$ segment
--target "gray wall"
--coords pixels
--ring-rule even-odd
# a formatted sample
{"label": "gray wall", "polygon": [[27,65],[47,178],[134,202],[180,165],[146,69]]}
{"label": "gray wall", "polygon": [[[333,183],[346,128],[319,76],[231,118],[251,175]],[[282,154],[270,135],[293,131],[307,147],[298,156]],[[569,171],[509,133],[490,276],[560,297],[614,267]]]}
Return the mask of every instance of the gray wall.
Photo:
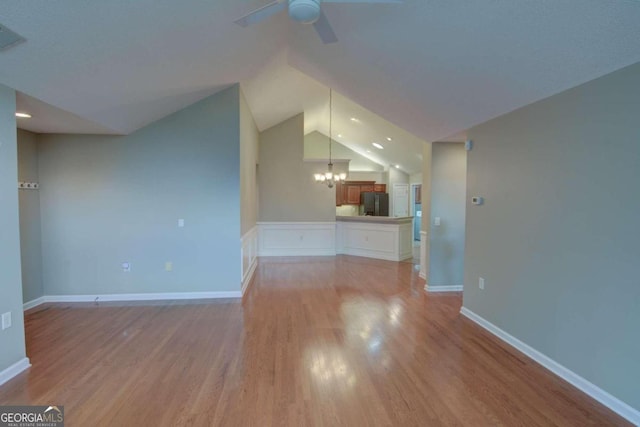
{"label": "gray wall", "polygon": [[241,234],[243,235],[250,231],[256,224],[257,220],[258,200],[257,173],[259,133],[253,117],[242,91],[240,91],[240,183],[241,215]]}
{"label": "gray wall", "polygon": [[[42,249],[44,290],[46,295],[216,291],[240,291],[240,207],[239,86],[236,85],[126,136],[43,135],[39,142],[40,199],[42,215]],[[131,273],[122,272],[121,263],[126,261],[132,264]],[[164,271],[167,260],[173,262],[173,272]],[[178,218],[185,219],[185,228],[177,228]]]}
{"label": "gray wall", "polygon": [[[430,253],[430,263],[428,285],[433,286],[462,286],[464,279],[465,218],[466,200],[466,152],[463,143],[446,143],[438,142],[432,144],[431,191],[431,216]],[[435,225],[435,217],[440,217],[440,226]]]}
{"label": "gray wall", "polygon": [[[465,281],[464,306],[632,406],[640,410],[640,329],[640,202],[638,186],[640,182],[640,63],[531,105],[471,129],[468,134],[475,146],[468,156],[467,242],[465,254]],[[471,195],[485,196],[485,206],[473,206],[468,202]],[[478,290],[478,276],[486,279],[485,291]]]}
{"label": "gray wall", "polygon": [[313,176],[315,172],[326,170],[327,164],[303,161],[304,143],[304,115],[300,114],[260,133],[258,178],[260,191],[259,202],[259,220],[265,222],[276,222],[335,221],[335,188],[329,188],[325,185],[316,183]]}
{"label": "gray wall", "polygon": [[0,371],[7,368],[25,357],[25,350],[20,253],[19,218],[17,179],[17,146],[15,108],[15,91],[0,84],[0,313],[12,312],[12,327],[0,332]]}
{"label": "gray wall", "polygon": [[[385,167],[368,159],[336,141],[332,141],[332,159],[346,159],[351,160],[349,164],[349,172],[355,171],[362,172],[382,172]],[[304,159],[321,159],[325,160],[329,158],[329,141],[328,136],[316,131],[314,131],[304,136]]]}
{"label": "gray wall", "polygon": [[[39,190],[19,190],[20,232],[22,268],[22,289],[24,302],[28,302],[43,296],[41,244],[41,229]],[[17,134],[18,144],[18,181],[39,182],[38,169],[37,135],[33,133],[19,129]]]}

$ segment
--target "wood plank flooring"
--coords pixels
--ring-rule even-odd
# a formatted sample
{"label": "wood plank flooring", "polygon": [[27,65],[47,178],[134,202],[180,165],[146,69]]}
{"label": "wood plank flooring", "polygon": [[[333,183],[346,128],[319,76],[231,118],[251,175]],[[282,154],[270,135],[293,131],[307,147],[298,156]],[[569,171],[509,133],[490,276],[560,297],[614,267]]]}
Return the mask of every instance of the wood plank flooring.
{"label": "wood plank flooring", "polygon": [[426,294],[411,264],[340,256],[321,258],[277,258],[261,260],[253,283],[244,300],[107,304],[46,304],[26,313],[27,352],[33,367],[0,388],[0,404],[64,404],[68,426],[416,426],[461,425],[588,426],[629,425],[621,418],[459,315],[462,294]]}

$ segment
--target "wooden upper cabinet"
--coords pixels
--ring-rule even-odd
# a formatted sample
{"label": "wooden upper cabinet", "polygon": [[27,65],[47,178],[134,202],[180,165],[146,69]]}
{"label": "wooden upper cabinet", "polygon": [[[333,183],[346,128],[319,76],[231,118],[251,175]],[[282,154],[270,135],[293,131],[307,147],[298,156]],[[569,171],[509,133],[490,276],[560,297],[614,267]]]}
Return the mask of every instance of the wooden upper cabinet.
{"label": "wooden upper cabinet", "polygon": [[343,186],[341,182],[337,182],[335,185],[336,202],[336,206],[342,206],[343,202]]}
{"label": "wooden upper cabinet", "polygon": [[386,184],[374,184],[374,188],[373,191],[378,192],[382,192],[386,193]]}
{"label": "wooden upper cabinet", "polygon": [[361,187],[362,186],[358,185],[347,184],[346,187],[347,187],[346,204],[355,204],[359,205],[360,203],[360,199]]}
{"label": "wooden upper cabinet", "polygon": [[362,192],[386,192],[386,184],[377,184],[373,181],[346,181],[336,183],[335,190],[336,188],[336,206],[341,206],[346,204],[351,205],[360,205],[361,203],[360,197]]}

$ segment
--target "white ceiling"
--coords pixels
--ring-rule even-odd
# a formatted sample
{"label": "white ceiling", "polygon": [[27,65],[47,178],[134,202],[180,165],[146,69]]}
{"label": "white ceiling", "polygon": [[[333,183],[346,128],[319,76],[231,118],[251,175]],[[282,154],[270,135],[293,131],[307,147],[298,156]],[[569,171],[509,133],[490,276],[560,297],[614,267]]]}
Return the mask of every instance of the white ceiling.
{"label": "white ceiling", "polygon": [[[322,5],[340,41],[336,44],[322,45],[311,28],[289,22],[285,13],[255,27],[241,28],[232,22],[268,0],[175,1],[171,0],[88,0],[80,2],[33,1],[3,2],[0,21],[29,40],[0,54],[0,82],[71,114],[51,120],[41,131],[79,131],[128,133],[238,81],[242,81],[258,126],[268,126],[305,109],[311,128],[322,129],[321,119],[326,87],[332,86],[338,93],[382,117],[390,123],[426,141],[440,140],[501,114],[631,64],[640,61],[640,2],[633,0],[500,0],[461,2],[457,1],[407,0],[401,5],[329,4]],[[281,103],[281,93],[275,89],[260,91],[251,85],[263,79],[265,88],[287,85],[304,87],[313,96]],[[366,144],[379,135],[352,136],[354,128],[336,118],[336,124],[355,146]],[[279,74],[286,64],[302,72]],[[349,111],[345,100],[345,114],[357,114]],[[308,84],[305,74],[316,82]],[[406,163],[389,158],[383,161]]]}
{"label": "white ceiling", "polygon": [[[260,132],[301,112],[305,112],[305,134],[317,131],[329,136],[329,87],[323,85],[287,64],[286,55],[282,54],[275,57],[257,76],[242,83],[242,88]],[[400,165],[400,169],[409,174],[422,171],[422,148],[423,140],[393,124],[334,91],[332,107],[332,135],[333,139],[373,161],[385,167]],[[383,145],[383,150],[376,149],[372,145],[373,141]],[[350,119],[357,118],[357,123]],[[393,141],[387,141],[388,136]]]}
{"label": "white ceiling", "polygon": [[19,128],[38,133],[71,133],[94,134],[113,134],[117,132],[66,111],[19,92],[16,92],[16,111],[21,112],[27,112],[33,116],[29,119],[17,119],[17,123]]}

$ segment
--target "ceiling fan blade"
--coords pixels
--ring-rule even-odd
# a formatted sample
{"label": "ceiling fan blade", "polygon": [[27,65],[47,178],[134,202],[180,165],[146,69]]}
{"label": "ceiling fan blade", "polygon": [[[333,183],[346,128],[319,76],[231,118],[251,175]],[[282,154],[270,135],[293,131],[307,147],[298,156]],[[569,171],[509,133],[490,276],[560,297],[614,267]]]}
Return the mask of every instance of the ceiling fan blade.
{"label": "ceiling fan blade", "polygon": [[254,11],[235,21],[235,23],[243,27],[246,27],[253,24],[263,21],[281,11],[285,10],[287,6],[287,2],[284,0],[276,0]]}
{"label": "ceiling fan blade", "polygon": [[405,1],[403,0],[322,0],[322,3],[366,3],[371,4],[375,3],[384,4],[384,3],[391,4],[396,3],[394,4],[402,3]]}
{"label": "ceiling fan blade", "polygon": [[325,14],[321,11],[320,17],[313,25],[316,31],[324,44],[336,43],[338,40]]}

